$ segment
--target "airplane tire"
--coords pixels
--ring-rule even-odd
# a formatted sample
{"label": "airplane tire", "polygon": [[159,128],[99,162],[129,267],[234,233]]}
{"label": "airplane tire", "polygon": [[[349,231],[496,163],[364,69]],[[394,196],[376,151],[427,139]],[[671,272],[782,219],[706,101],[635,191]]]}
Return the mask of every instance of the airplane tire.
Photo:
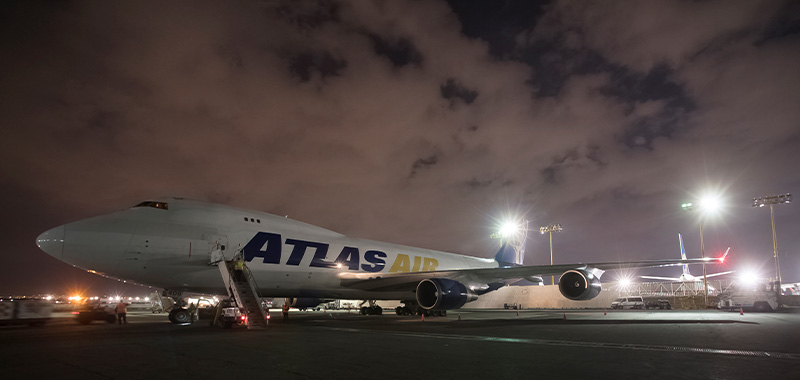
{"label": "airplane tire", "polygon": [[186,309],[177,309],[174,315],[174,320],[178,323],[190,323],[191,321],[191,316],[190,312]]}

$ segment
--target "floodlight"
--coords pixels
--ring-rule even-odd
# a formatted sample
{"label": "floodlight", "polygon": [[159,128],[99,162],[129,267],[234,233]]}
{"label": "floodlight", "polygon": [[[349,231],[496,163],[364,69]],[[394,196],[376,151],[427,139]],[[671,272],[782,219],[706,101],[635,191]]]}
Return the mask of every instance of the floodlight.
{"label": "floodlight", "polygon": [[505,222],[501,227],[499,231],[499,234],[503,237],[507,237],[516,234],[519,230],[519,226],[517,223],[513,222]]}
{"label": "floodlight", "polygon": [[722,207],[722,202],[721,198],[717,195],[713,194],[707,194],[702,197],[700,202],[700,206],[703,213],[708,215],[717,213]]}
{"label": "floodlight", "polygon": [[792,196],[789,192],[785,194],[753,198],[753,202],[752,207],[763,207],[767,205],[780,204],[787,204],[792,202]]}
{"label": "floodlight", "polygon": [[751,288],[758,284],[760,277],[755,271],[751,270],[743,270],[739,275],[739,280],[743,286]]}

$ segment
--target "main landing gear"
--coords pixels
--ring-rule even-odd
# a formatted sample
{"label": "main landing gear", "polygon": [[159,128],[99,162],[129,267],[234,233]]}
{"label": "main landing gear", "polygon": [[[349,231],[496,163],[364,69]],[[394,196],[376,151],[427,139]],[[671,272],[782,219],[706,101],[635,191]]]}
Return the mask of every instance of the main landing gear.
{"label": "main landing gear", "polygon": [[179,324],[190,323],[192,322],[191,318],[191,314],[189,310],[181,307],[182,308],[175,308],[170,311],[168,317],[170,321],[174,324]]}
{"label": "main landing gear", "polygon": [[362,306],[365,304],[363,303],[361,304],[360,313],[362,315],[382,315],[383,309],[379,306],[378,306],[376,301],[374,300],[365,301],[365,303],[368,302],[370,306]]}

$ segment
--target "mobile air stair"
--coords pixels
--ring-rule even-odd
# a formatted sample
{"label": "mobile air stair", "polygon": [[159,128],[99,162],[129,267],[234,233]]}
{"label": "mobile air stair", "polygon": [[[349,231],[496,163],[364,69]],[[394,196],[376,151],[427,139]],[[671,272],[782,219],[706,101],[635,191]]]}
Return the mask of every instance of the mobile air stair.
{"label": "mobile air stair", "polygon": [[236,302],[238,307],[241,308],[246,316],[246,324],[248,329],[261,329],[266,328],[268,323],[267,314],[260,301],[257,291],[257,286],[251,272],[244,262],[241,251],[238,249],[233,258],[229,260],[225,257],[221,249],[218,247],[211,252],[211,265],[217,265],[219,269],[229,297],[233,298]]}

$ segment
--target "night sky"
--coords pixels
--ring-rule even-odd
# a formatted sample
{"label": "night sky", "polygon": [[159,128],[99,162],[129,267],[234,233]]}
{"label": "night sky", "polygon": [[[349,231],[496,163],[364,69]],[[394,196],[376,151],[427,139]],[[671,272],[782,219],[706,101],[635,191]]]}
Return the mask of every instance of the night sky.
{"label": "night sky", "polygon": [[[680,210],[680,204],[711,190],[725,195],[726,212],[705,222],[706,252],[712,255],[732,246],[726,269],[761,268],[764,277],[774,274],[769,210],[751,208],[752,197],[800,191],[800,3],[789,1],[649,1],[645,2],[527,1],[391,1],[1,2],[0,7],[0,97],[2,248],[0,255],[0,294],[63,293],[82,288],[91,293],[136,292],[140,289],[80,271],[37,250],[34,238],[46,229],[75,220],[119,210],[158,196],[179,196],[279,214],[354,236],[484,257],[493,257],[499,242],[488,238],[500,219],[512,215],[525,216],[537,231],[529,236],[526,264],[549,264],[548,240],[537,232],[539,226],[559,222],[565,230],[555,235],[555,263],[679,258],[677,234],[683,232],[689,257],[700,257],[698,214]],[[784,281],[800,281],[800,220],[797,203],[774,207]],[[638,274],[678,276],[678,267],[642,271]]]}

